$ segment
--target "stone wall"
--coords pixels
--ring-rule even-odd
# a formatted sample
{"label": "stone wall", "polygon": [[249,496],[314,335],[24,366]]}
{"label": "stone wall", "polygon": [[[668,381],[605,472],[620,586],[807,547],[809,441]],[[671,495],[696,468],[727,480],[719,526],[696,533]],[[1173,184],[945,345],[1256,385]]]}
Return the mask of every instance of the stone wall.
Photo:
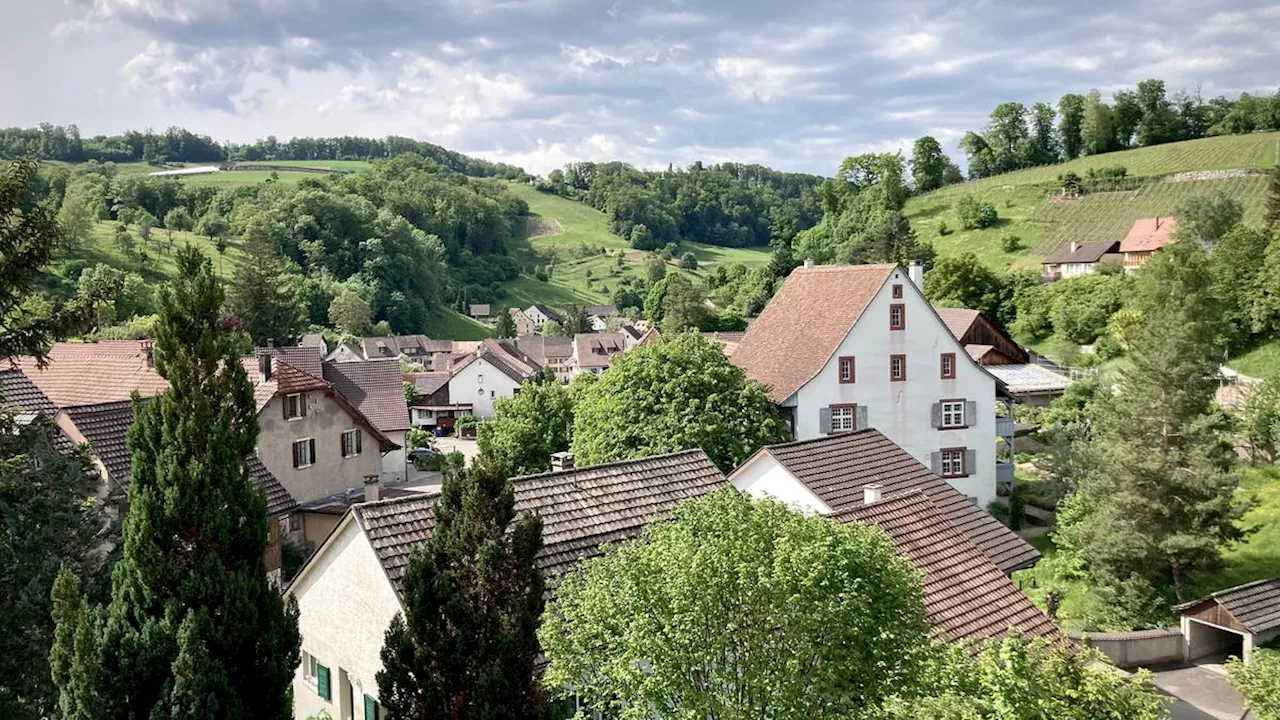
{"label": "stone wall", "polygon": [[1073,632],[1069,634],[1072,640],[1096,648],[1109,658],[1117,667],[1130,668],[1184,661],[1185,641],[1180,627],[1161,629],[1126,632],[1098,633],[1085,633]]}

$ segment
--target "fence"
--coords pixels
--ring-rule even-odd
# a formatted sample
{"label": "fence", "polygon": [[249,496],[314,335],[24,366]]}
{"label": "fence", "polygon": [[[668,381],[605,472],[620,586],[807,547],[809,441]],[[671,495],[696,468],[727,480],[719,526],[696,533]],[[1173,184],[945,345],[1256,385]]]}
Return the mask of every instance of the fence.
{"label": "fence", "polygon": [[1109,658],[1117,666],[1125,669],[1183,661],[1185,654],[1185,641],[1180,627],[1127,632],[1084,633],[1072,632],[1068,634],[1072,640],[1096,648]]}

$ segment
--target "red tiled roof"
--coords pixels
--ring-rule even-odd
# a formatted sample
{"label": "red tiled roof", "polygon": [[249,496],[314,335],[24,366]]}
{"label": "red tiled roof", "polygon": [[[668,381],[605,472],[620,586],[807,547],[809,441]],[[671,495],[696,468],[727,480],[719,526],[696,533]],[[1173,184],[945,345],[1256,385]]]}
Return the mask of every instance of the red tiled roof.
{"label": "red tiled roof", "polygon": [[890,537],[899,553],[924,572],[925,604],[934,624],[934,634],[952,641],[1004,636],[1012,627],[1029,636],[1054,636],[1058,633],[1050,620],[968,539],[951,524],[925,493],[913,491],[869,504],[855,505],[833,517],[840,522],[856,520],[878,527]]}
{"label": "red tiled roof", "polygon": [[167,388],[167,383],[147,361],[141,341],[114,341],[95,343],[57,343],[51,348],[47,365],[41,370],[33,357],[18,357],[14,362],[33,383],[58,407],[127,400],[135,389],[144,398],[159,394]]}
{"label": "red tiled roof", "polygon": [[957,340],[961,340],[981,315],[979,311],[965,308],[947,308],[935,307],[935,311],[951,333]]}
{"label": "red tiled roof", "polygon": [[1156,250],[1176,242],[1172,236],[1177,227],[1177,219],[1172,217],[1158,217],[1154,218],[1144,218],[1137,220],[1121,243],[1120,252],[1144,252]]}
{"label": "red tiled roof", "polygon": [[784,401],[820,372],[897,265],[881,265],[800,267],[793,271],[756,321],[752,324],[730,359],[751,377],[765,385],[776,402]]}
{"label": "red tiled roof", "polygon": [[585,368],[598,367],[609,367],[615,356],[625,352],[627,345],[626,337],[621,333],[582,333],[574,336],[573,341],[575,348],[574,354],[577,366]]}

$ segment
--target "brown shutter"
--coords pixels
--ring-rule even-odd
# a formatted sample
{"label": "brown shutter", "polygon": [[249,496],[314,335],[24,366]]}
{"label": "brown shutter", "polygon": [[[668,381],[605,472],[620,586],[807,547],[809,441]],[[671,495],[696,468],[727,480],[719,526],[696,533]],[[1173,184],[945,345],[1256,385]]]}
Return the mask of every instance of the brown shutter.
{"label": "brown shutter", "polygon": [[313,438],[308,440],[309,458],[310,464],[314,464],[316,462],[316,458],[315,439]]}
{"label": "brown shutter", "polygon": [[293,467],[297,469],[300,465],[299,444],[295,442],[291,444],[292,455],[292,459]]}
{"label": "brown shutter", "polygon": [[307,397],[305,393],[298,395],[299,411],[299,416],[304,418],[307,414]]}

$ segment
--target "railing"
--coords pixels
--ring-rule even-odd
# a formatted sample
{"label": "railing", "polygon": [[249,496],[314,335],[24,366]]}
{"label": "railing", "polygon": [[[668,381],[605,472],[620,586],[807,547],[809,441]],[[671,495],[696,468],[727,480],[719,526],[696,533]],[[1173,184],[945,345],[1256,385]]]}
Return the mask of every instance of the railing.
{"label": "railing", "polygon": [[996,479],[997,483],[1011,487],[1014,480],[1014,465],[1011,463],[997,462],[996,467]]}
{"label": "railing", "polygon": [[997,416],[996,421],[996,433],[998,437],[1011,437],[1015,434],[1014,423],[1014,418],[1003,416]]}

